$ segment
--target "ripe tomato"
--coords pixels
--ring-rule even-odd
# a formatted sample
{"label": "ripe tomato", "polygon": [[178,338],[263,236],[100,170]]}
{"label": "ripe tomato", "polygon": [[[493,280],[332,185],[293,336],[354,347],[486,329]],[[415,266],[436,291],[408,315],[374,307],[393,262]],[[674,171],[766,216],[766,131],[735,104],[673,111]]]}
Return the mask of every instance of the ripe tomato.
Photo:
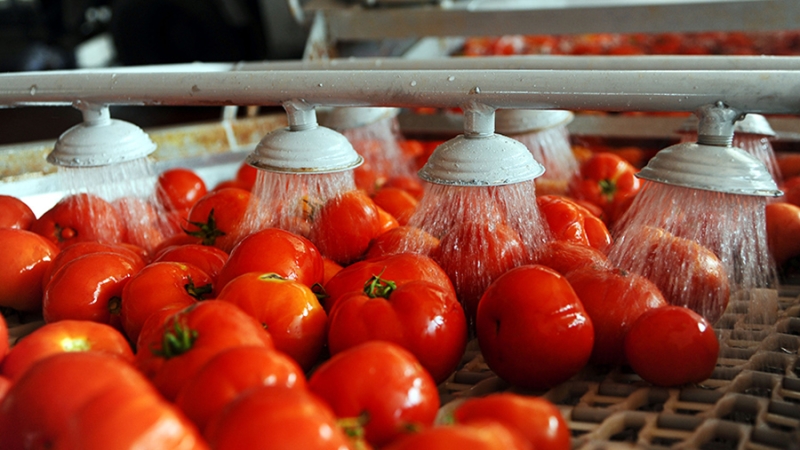
{"label": "ripe tomato", "polygon": [[190,169],[184,168],[174,168],[163,171],[158,177],[156,181],[156,197],[160,203],[169,211],[190,209],[199,199],[207,194],[207,188],[204,181],[197,173]]}
{"label": "ripe tomato", "polygon": [[498,422],[492,421],[475,421],[469,424],[460,424],[430,428],[417,433],[408,434],[397,439],[383,449],[387,450],[456,450],[460,449],[481,450],[531,450],[535,449],[518,432]]}
{"label": "ripe tomato", "polygon": [[619,269],[614,269],[588,266],[571,272],[566,276],[592,321],[595,332],[595,341],[590,361],[597,364],[621,364],[625,362],[623,343],[626,335],[631,326],[640,315],[649,310],[667,305],[666,301],[656,286],[649,280],[639,275]]}
{"label": "ripe tomato", "polygon": [[87,241],[71,244],[63,248],[55,257],[45,272],[42,278],[42,289],[44,290],[55,272],[71,261],[85,255],[93,253],[117,253],[129,257],[138,267],[144,267],[145,261],[140,254],[123,244],[111,244],[92,241]]}
{"label": "ripe tomato", "polygon": [[329,281],[334,275],[343,269],[343,267],[334,261],[328,258],[323,257],[323,268],[324,266],[323,274],[324,272],[323,279],[323,285]]}
{"label": "ripe tomato", "polygon": [[285,278],[297,281],[309,287],[322,282],[324,274],[324,263],[319,251],[314,244],[307,239],[293,233],[277,228],[267,228],[250,235],[244,239],[232,250],[228,259],[219,274],[216,291],[220,292],[229,281],[238,276],[248,272],[269,273],[275,273]]}
{"label": "ripe tomato", "polygon": [[417,206],[418,200],[406,191],[398,187],[384,186],[371,196],[376,205],[382,208],[395,217],[400,225],[406,225],[413,214]]}
{"label": "ripe tomato", "polygon": [[42,278],[59,251],[57,246],[41,236],[29,231],[10,229],[0,229],[0,284],[0,306],[21,311],[37,311],[41,309],[42,301]]}
{"label": "ripe tomato", "polygon": [[309,370],[317,361],[324,347],[327,315],[311,288],[296,281],[285,279],[273,273],[263,274],[251,272],[239,276],[227,283],[216,299],[231,302],[262,324],[269,332],[277,350],[284,352],[293,359],[305,370]]}
{"label": "ripe tomato", "polygon": [[69,352],[84,352],[89,351],[106,353],[132,363],[134,358],[133,352],[127,340],[119,331],[108,325],[85,320],[64,320],[43,325],[17,342],[0,365],[0,373],[15,381],[19,380],[26,370],[38,361],[55,354]]}
{"label": "ripe tomato", "polygon": [[140,333],[136,358],[136,365],[152,382],[165,398],[173,402],[179,391],[204,364],[221,351],[233,347],[250,345],[274,348],[270,335],[258,322],[230,302],[207,300],[187,307],[167,317],[154,333]]}
{"label": "ripe tomato", "polygon": [[230,403],[221,414],[213,418],[207,428],[205,435],[211,447],[217,450],[237,450],[242,449],[261,450],[282,448],[296,449],[345,450],[352,448],[350,440],[338,425],[336,417],[331,411],[330,407],[315,396],[303,389],[291,389],[273,386],[264,386],[247,391]]}
{"label": "ripe tomato", "polygon": [[197,372],[178,393],[175,403],[197,426],[201,431],[205,429],[210,419],[219,414],[225,406],[246,390],[261,386],[276,386],[288,388],[305,389],[307,385],[305,376],[301,368],[290,358],[281,352],[263,347],[246,347],[242,346],[224,350],[212,358],[204,365]]}
{"label": "ripe tomato", "polygon": [[[7,377],[0,375],[0,406],[3,401],[11,387],[12,381]],[[4,429],[3,428],[2,421],[3,421],[2,414],[0,414],[0,430]]]}
{"label": "ripe tomato", "polygon": [[595,248],[582,244],[572,242],[556,240],[545,243],[536,258],[535,263],[549,267],[562,275],[566,275],[570,272],[587,266],[604,267],[611,268],[612,265],[605,254]]}
{"label": "ripe tomato", "polygon": [[97,241],[111,243],[118,243],[124,241],[127,234],[126,225],[114,207],[108,202],[94,195],[82,193],[65,197],[35,221],[30,229],[34,232],[43,236],[62,248],[72,243],[82,241]]}
{"label": "ripe tomato", "polygon": [[7,354],[9,353],[10,345],[9,335],[7,323],[4,317],[0,313],[0,369],[2,368],[2,364]]}
{"label": "ripe tomato", "polygon": [[415,175],[411,176],[396,175],[387,179],[381,188],[399,188],[410,194],[413,198],[419,201],[422,197],[424,193],[424,187],[420,178]]}
{"label": "ripe tomato", "polygon": [[580,205],[564,197],[553,195],[541,195],[536,197],[537,206],[548,224],[550,232],[555,239],[587,245],[604,252],[611,243],[611,236],[605,224],[596,216]]}
{"label": "ripe tomato", "polygon": [[43,319],[48,323],[66,319],[79,320],[89,320],[110,325],[118,329],[122,329],[120,318],[122,295],[122,290],[128,282],[141,268],[135,261],[119,253],[91,253],[72,260],[54,273],[44,292],[43,303]]}
{"label": "ripe tomato", "polygon": [[188,223],[185,229],[186,233],[194,237],[200,238],[202,244],[216,247],[228,252],[240,238],[240,227],[252,197],[249,191],[237,188],[225,188],[210,192],[198,200],[190,210]]}
{"label": "ripe tomato", "polygon": [[800,254],[800,240],[796,238],[800,233],[800,206],[796,206],[788,203],[778,202],[767,204],[765,209],[766,219],[766,230],[769,250],[777,265],[782,265],[791,258]]}
{"label": "ripe tomato", "polygon": [[395,344],[383,341],[369,341],[339,353],[320,365],[309,380],[309,388],[331,406],[338,418],[357,418],[363,425],[365,439],[371,445],[378,447],[385,445],[412,429],[424,429],[432,426],[439,407],[439,397],[436,383],[411,353]]}
{"label": "ripe tomato", "polygon": [[656,385],[669,387],[682,385],[688,383],[699,383],[709,378],[715,368],[719,351],[719,344],[713,329],[708,321],[689,309],[678,306],[669,306],[648,311],[641,315],[631,327],[624,342],[625,355],[634,371],[645,380]]}
{"label": "ripe tomato", "polygon": [[614,223],[619,215],[617,210],[618,206],[624,202],[626,198],[635,194],[641,189],[641,181],[635,177],[637,169],[621,157],[611,152],[595,152],[590,159],[582,164],[579,173],[571,179],[568,190],[571,197],[588,201],[601,207],[608,223]]}
{"label": "ripe tomato", "polygon": [[176,311],[191,305],[200,300],[211,298],[213,289],[212,280],[210,276],[196,266],[175,262],[155,262],[145,267],[131,278],[121,293],[121,306],[120,313],[121,325],[130,341],[136,343],[142,327],[149,316],[155,312],[164,309],[170,309]]}
{"label": "ripe tomato", "polygon": [[594,329],[590,318],[566,278],[549,268],[538,265],[524,265],[506,272],[491,284],[482,297],[478,306],[476,325],[478,341],[486,363],[499,377],[516,386],[534,389],[550,388],[570,378],[582,369],[588,361],[594,344]]}
{"label": "ripe tomato", "polygon": [[0,228],[12,228],[28,230],[36,219],[36,216],[29,206],[19,198],[9,195],[0,195]]}
{"label": "ripe tomato", "polygon": [[259,171],[260,170],[245,162],[240,165],[235,176],[234,180],[244,189],[251,191],[255,185]]}
{"label": "ripe tomato", "polygon": [[227,253],[215,247],[205,246],[198,244],[183,244],[169,247],[163,250],[154,257],[153,262],[178,262],[192,265],[200,269],[211,277],[213,285],[217,278],[228,257]]}
{"label": "ripe tomato", "polygon": [[352,190],[341,194],[329,200],[313,214],[313,220],[309,238],[319,249],[323,255],[343,265],[349,265],[364,255],[371,240],[376,237],[382,232],[380,219],[378,210],[374,202],[361,190]]}
{"label": "ripe tomato", "polygon": [[380,231],[379,229],[378,235],[395,228],[399,226],[397,219],[392,215],[379,206],[375,205],[375,208],[378,213]]}
{"label": "ripe tomato", "polygon": [[361,292],[353,292],[340,298],[332,309],[328,326],[328,344],[330,352],[334,355],[367,341],[378,340],[393,342],[411,352],[431,375],[437,384],[443,382],[457,367],[465,351],[467,339],[467,325],[463,310],[453,292],[427,281],[410,281],[399,286],[391,280],[376,274],[367,284]]}
{"label": "ripe tomato", "polygon": [[401,225],[388,231],[384,232],[372,240],[365,255],[365,259],[369,259],[412,251],[414,253],[425,255],[430,255],[439,244],[439,239],[419,228],[411,226],[405,226]]}
{"label": "ripe tomato", "polygon": [[571,434],[567,424],[559,409],[551,402],[543,398],[510,393],[496,393],[484,397],[468,399],[457,407],[453,413],[453,418],[456,423],[468,424],[476,421],[491,420],[499,422],[523,435],[531,443],[533,448],[543,450],[566,450],[571,448]]}
{"label": "ripe tomato", "polygon": [[409,282],[421,280],[432,282],[450,292],[455,293],[452,283],[445,272],[430,258],[423,255],[411,253],[403,253],[360,261],[346,267],[330,279],[325,285],[325,296],[322,304],[329,313],[340,297],[351,292],[363,292],[364,287],[374,276],[379,275],[386,279],[391,279],[398,287]]}

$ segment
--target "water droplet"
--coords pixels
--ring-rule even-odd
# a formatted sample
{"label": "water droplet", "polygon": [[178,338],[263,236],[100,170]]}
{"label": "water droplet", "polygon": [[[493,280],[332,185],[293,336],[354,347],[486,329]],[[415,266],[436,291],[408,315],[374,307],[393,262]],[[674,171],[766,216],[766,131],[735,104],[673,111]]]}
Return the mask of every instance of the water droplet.
{"label": "water droplet", "polygon": [[411,87],[415,87],[417,84],[417,82],[415,81],[411,81],[410,85]]}
{"label": "water droplet", "polygon": [[455,77],[453,76],[449,76],[448,79],[448,81],[454,81],[455,79]]}
{"label": "water droplet", "polygon": [[37,85],[32,85],[30,88],[30,95],[33,96],[36,94],[37,90]]}

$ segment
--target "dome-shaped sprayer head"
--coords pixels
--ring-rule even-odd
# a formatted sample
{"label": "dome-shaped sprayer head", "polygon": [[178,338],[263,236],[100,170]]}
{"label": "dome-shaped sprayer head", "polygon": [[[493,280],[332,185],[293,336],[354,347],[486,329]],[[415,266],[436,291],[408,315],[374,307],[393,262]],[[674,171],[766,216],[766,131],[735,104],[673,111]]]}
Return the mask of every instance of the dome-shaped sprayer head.
{"label": "dome-shaped sprayer head", "polygon": [[53,150],[47,157],[47,161],[53,164],[66,167],[93,167],[110,165],[146,157],[156,150],[156,145],[142,129],[131,123],[119,120],[111,119],[108,106],[92,104],[86,102],[78,101],[74,106],[82,111],[83,122],[70,128],[61,135],[56,142]]}
{"label": "dome-shaped sprayer head", "polygon": [[257,168],[269,171],[283,173],[302,173],[317,174],[339,172],[356,168],[364,162],[344,135],[331,129],[317,125],[315,108],[301,101],[291,101],[284,104],[287,113],[289,126],[269,133],[258,143],[254,151],[247,158],[247,163]]}
{"label": "dome-shaped sprayer head", "polygon": [[572,121],[574,117],[573,113],[569,111],[557,110],[535,110],[513,109],[501,109],[496,111],[495,127],[497,132],[504,135],[513,135],[539,131],[558,126],[566,125]]}
{"label": "dome-shaped sprayer head", "polygon": [[337,107],[324,111],[320,111],[319,117],[319,121],[321,125],[340,131],[363,127],[383,120],[395,117],[399,114],[399,108],[383,107]]}
{"label": "dome-shaped sprayer head", "polygon": [[658,152],[637,175],[640,178],[665,184],[725,193],[759,196],[781,196],[781,192],[764,164],[743,150],[732,146],[735,123],[742,117],[741,113],[720,102],[699,108],[696,114],[699,120],[697,129],[698,133],[697,142],[676,144]]}
{"label": "dome-shaped sprayer head", "polygon": [[516,140],[494,133],[494,109],[483,105],[472,105],[465,109],[465,133],[450,140],[437,147],[419,173],[421,179],[435,184],[469,186],[493,186],[517,183],[532,180],[544,173],[544,167],[535,160],[526,146]]}

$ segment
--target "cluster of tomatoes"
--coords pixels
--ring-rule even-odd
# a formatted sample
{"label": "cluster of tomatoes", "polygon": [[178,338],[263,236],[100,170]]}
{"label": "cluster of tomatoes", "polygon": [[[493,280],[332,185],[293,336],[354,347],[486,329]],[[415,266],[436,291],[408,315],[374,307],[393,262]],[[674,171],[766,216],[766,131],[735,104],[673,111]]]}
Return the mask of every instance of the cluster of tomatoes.
{"label": "cluster of tomatoes", "polygon": [[[19,199],[3,196],[0,220],[0,305],[8,312],[42,314],[45,324],[9,348],[5,321],[0,330],[0,447],[128,448],[136,443],[159,448],[413,448],[445,442],[471,448],[569,448],[569,430],[557,407],[536,396],[501,394],[465,401],[442,419],[437,387],[459,367],[470,335],[475,336],[487,365],[509,384],[535,390],[551,388],[575,376],[587,364],[629,364],[645,380],[664,387],[704,381],[715,367],[719,345],[709,322],[688,308],[672,306],[656,281],[615,268],[604,254],[612,240],[607,226],[620,217],[640,188],[633,166],[615,154],[600,152],[586,159],[570,184],[570,195],[539,195],[535,200],[552,237],[535,259],[498,275],[470,309],[461,303],[450,274],[437,260],[438,238],[407,224],[423,192],[420,181],[406,177],[389,178],[371,190],[351,190],[313,208],[314,226],[307,237],[274,227],[243,235],[237,232],[251,199],[256,170],[244,164],[235,177],[208,191],[200,178],[188,169],[169,169],[158,178],[158,194],[168,197],[166,214],[177,216],[181,230],[146,249],[131,243],[123,226],[110,228],[115,208],[88,194],[70,195],[37,219]],[[426,251],[406,254],[397,243],[414,234],[427,243]],[[420,159],[428,155],[425,145],[406,144]]]}

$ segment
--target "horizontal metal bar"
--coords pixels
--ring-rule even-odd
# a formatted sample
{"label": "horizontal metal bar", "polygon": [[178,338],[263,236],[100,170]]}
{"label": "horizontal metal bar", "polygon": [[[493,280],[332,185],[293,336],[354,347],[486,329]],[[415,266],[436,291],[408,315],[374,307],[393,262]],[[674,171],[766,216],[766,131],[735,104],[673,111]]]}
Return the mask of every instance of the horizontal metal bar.
{"label": "horizontal metal bar", "polygon": [[78,100],[102,104],[157,105],[278,105],[290,100],[301,99],[312,105],[333,106],[463,107],[475,102],[498,108],[518,108],[621,111],[693,111],[700,106],[721,100],[743,112],[792,114],[800,112],[800,70],[745,71],[577,70],[373,70],[369,71],[311,70],[285,71],[90,73],[71,74],[43,72],[0,74],[0,105],[65,105]]}

